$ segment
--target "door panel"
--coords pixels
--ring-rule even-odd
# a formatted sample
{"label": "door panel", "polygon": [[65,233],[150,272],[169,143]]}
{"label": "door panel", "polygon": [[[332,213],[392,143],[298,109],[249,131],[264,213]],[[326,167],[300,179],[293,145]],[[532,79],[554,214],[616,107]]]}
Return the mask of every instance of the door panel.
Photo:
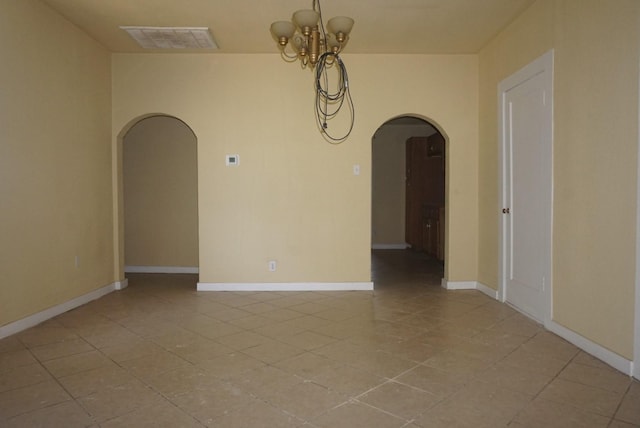
{"label": "door panel", "polygon": [[503,230],[502,251],[503,299],[541,323],[550,318],[550,312],[551,220],[551,199],[552,191],[551,166],[552,110],[551,101],[550,70],[533,72],[511,83],[502,93],[501,108],[502,112],[503,208],[502,220]]}

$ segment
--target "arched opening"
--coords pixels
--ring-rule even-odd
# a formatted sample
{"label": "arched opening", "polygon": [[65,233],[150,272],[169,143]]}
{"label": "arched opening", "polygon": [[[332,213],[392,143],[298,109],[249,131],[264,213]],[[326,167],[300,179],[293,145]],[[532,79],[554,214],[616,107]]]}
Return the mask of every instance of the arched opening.
{"label": "arched opening", "polygon": [[155,114],[138,118],[130,123],[121,133],[118,144],[120,162],[118,170],[120,207],[118,211],[120,263],[119,269],[127,273],[186,273],[197,274],[199,269],[198,220],[197,139],[192,129],[180,119],[167,115]]}
{"label": "arched opening", "polygon": [[371,212],[372,278],[375,282],[384,279],[379,265],[393,266],[409,275],[423,272],[426,267],[430,273],[442,278],[445,260],[446,222],[446,138],[434,121],[415,115],[401,115],[388,120],[377,129],[372,138],[372,208]]}

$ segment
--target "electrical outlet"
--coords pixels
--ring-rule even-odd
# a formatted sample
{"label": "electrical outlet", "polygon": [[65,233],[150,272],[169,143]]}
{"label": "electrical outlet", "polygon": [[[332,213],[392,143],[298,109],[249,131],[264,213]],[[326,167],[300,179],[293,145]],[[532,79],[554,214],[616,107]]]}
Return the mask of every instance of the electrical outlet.
{"label": "electrical outlet", "polygon": [[80,259],[78,255],[76,255],[74,260],[75,266],[75,268],[79,268],[80,263]]}
{"label": "electrical outlet", "polygon": [[360,175],[360,165],[358,164],[354,164],[353,167],[353,175],[357,175],[356,176]]}
{"label": "electrical outlet", "polygon": [[277,262],[274,260],[272,260],[268,262],[268,270],[271,272],[275,272],[277,269]]}

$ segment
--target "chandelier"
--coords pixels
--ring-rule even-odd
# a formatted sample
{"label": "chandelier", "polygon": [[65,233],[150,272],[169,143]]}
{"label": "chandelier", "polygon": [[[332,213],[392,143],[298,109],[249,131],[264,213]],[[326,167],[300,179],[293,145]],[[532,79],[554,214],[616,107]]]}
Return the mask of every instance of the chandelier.
{"label": "chandelier", "polygon": [[[337,16],[328,21],[325,29],[319,0],[312,0],[312,9],[299,10],[294,13],[291,21],[277,21],[271,24],[271,32],[278,45],[282,57],[288,62],[295,62],[299,60],[302,68],[309,68],[315,71],[316,107],[316,117],[318,126],[322,134],[332,143],[341,143],[347,138],[353,129],[354,117],[354,110],[349,89],[348,76],[344,64],[339,55],[349,40],[349,35],[354,24],[354,19],[343,16]],[[337,137],[329,132],[328,121],[336,116],[345,104],[345,100],[351,114],[351,119],[346,132],[341,136]],[[335,91],[329,89],[329,76],[327,72],[332,69],[337,71],[337,83]]]}

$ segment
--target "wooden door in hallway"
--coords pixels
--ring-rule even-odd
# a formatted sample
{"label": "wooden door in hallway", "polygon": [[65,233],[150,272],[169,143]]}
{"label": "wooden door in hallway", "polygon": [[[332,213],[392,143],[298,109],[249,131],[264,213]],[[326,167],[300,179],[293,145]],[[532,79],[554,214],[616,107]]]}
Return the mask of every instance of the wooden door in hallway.
{"label": "wooden door in hallway", "polygon": [[408,139],[406,143],[406,180],[405,239],[412,249],[424,252],[440,260],[444,260],[444,218],[445,180],[445,139],[439,132],[427,137],[413,137]]}
{"label": "wooden door in hallway", "polygon": [[543,323],[550,319],[551,295],[550,291],[551,283],[552,157],[552,52],[529,65],[504,81],[499,86],[502,175],[502,203],[500,215],[502,219],[501,260],[501,287],[502,299],[531,317]]}

